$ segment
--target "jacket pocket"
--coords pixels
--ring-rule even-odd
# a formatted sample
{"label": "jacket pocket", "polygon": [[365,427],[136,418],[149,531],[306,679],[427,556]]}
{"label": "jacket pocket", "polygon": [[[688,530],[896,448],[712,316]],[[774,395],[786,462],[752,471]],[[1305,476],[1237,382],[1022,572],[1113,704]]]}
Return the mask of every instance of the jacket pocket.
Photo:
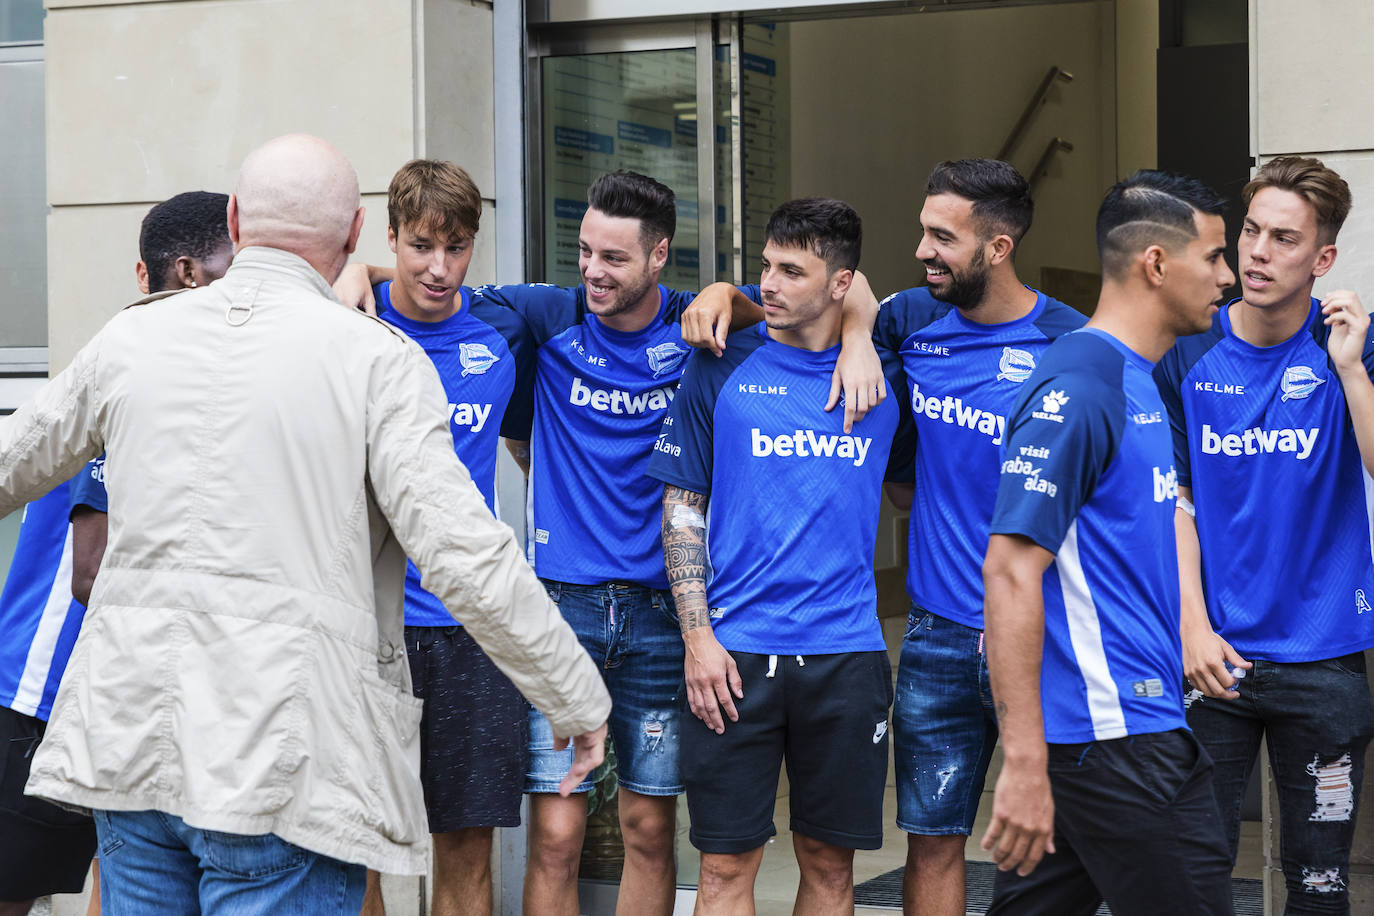
{"label": "jacket pocket", "polygon": [[363,708],[361,722],[368,723],[375,747],[369,758],[376,770],[367,779],[375,799],[376,827],[381,834],[397,843],[414,843],[423,841],[429,832],[418,778],[420,767],[420,725],[423,701],[368,673],[363,674],[359,699]]}

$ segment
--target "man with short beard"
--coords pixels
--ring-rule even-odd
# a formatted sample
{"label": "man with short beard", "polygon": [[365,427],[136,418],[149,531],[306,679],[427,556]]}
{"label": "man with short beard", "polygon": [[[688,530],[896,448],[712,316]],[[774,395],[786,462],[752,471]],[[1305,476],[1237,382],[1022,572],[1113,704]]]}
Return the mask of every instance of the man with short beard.
{"label": "man with short beard", "polygon": [[[674,192],[647,176],[618,170],[592,183],[579,237],[581,285],[572,289],[543,284],[484,287],[474,292],[473,306],[494,303],[518,310],[528,324],[535,342],[534,420],[529,457],[531,546],[535,568],[550,594],[602,670],[613,699],[611,729],[617,756],[620,822],[625,841],[625,865],[620,891],[620,912],[670,913],[675,892],[674,842],[676,797],[679,793],[677,699],[684,653],[665,576],[657,524],[662,487],[644,473],[688,351],[681,338],[677,319],[693,296],[658,284],[676,223]],[[524,899],[526,913],[577,913],[577,873],[587,814],[588,778],[567,799],[557,794],[557,768],[566,768],[565,754],[553,749],[553,734],[544,715],[531,710],[529,748],[530,840]]]}
{"label": "man with short beard", "polygon": [[972,829],[997,733],[983,647],[983,590],[980,571],[996,494],[1005,417],[1044,350],[1059,336],[1082,325],[1086,318],[1066,305],[1020,283],[1013,256],[1032,219],[1033,206],[1026,180],[1008,163],[986,159],[968,159],[938,164],[929,178],[916,257],[926,265],[928,285],[894,294],[882,304],[873,337],[885,363],[899,362],[905,372],[915,436],[907,426],[895,445],[888,494],[897,504],[911,507],[907,585],[912,605],[900,659],[893,719],[899,826],[909,834],[903,896],[905,913],[941,916],[964,913],[964,845]]}
{"label": "man with short beard", "polygon": [[840,348],[842,305],[860,256],[862,232],[860,217],[843,201],[811,197],[781,204],[768,221],[759,287],[765,321],[736,333],[723,357],[700,351],[692,357],[650,463],[648,473],[665,481],[662,528],[665,561],[686,645],[682,769],[691,820],[691,842],[702,852],[697,914],[752,914],[754,881],[769,837],[776,833],[774,803],[781,764],[789,772],[791,832],[800,874],[795,913],[853,912],[853,851],[881,846],[891,672],[878,620],[872,560],[885,462],[900,411],[888,401],[842,436],[843,420],[822,410]]}

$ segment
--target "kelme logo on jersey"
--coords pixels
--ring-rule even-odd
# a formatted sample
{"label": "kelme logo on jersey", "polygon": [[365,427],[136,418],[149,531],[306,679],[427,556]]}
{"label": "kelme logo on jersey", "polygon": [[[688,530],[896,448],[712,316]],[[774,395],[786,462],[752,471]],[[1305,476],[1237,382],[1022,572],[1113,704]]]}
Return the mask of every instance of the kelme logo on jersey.
{"label": "kelme logo on jersey", "polygon": [[477,343],[459,343],[459,357],[462,368],[461,377],[484,374],[499,358],[485,344]]}
{"label": "kelme logo on jersey", "polygon": [[1278,429],[1249,428],[1240,433],[1220,434],[1204,423],[1202,428],[1201,447],[1203,454],[1222,454],[1232,458],[1247,455],[1278,453],[1293,453],[1298,460],[1304,460],[1311,455],[1319,435],[1321,428],[1301,429],[1286,428]]}
{"label": "kelme logo on jersey", "polygon": [[751,428],[752,456],[765,457],[833,458],[851,460],[855,467],[863,466],[873,439],[848,435],[823,435],[809,429],[798,429],[791,433],[784,433],[774,436],[763,433],[758,427]]}
{"label": "kelme logo on jersey", "polygon": [[916,383],[912,385],[911,404],[913,413],[952,425],[974,430],[990,437],[993,445],[1001,444],[1005,426],[1005,418],[999,414],[966,404],[960,397],[931,395],[924,394]]}
{"label": "kelme logo on jersey", "polygon": [[1176,501],[1178,497],[1178,486],[1176,470],[1172,466],[1167,473],[1162,473],[1159,467],[1154,467],[1152,469],[1154,502]]}
{"label": "kelme logo on jersey", "polygon": [[670,341],[645,349],[648,366],[652,370],[654,378],[678,368],[682,363],[690,351]]}
{"label": "kelme logo on jersey", "polygon": [[569,403],[578,407],[588,406],[597,411],[619,415],[638,415],[648,412],[666,410],[676,393],[676,383],[637,394],[619,389],[603,389],[590,387],[579,377],[573,377],[571,385]]}
{"label": "kelme logo on jersey", "polygon": [[1325,379],[1319,378],[1309,366],[1290,366],[1285,369],[1281,378],[1282,402],[1292,400],[1308,398],[1320,385],[1325,383]]}
{"label": "kelme logo on jersey", "polygon": [[1032,412],[1033,418],[1060,423],[1064,423],[1064,418],[1061,413],[1062,406],[1067,403],[1070,398],[1061,390],[1057,391],[1053,390],[1042,396],[1042,409]]}
{"label": "kelme logo on jersey", "polygon": [[1007,380],[1017,383],[1024,382],[1032,373],[1035,368],[1035,362],[1033,357],[1028,351],[1010,347],[1004,347],[999,363],[999,372],[995,379],[1000,380]]}

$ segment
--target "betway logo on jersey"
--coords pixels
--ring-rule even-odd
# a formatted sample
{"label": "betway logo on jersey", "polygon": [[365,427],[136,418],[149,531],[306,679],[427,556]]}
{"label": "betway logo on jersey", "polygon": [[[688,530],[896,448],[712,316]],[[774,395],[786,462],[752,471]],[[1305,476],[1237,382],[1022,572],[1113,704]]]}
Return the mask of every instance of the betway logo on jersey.
{"label": "betway logo on jersey", "polygon": [[620,389],[601,389],[587,386],[579,376],[572,379],[569,401],[573,406],[588,406],[598,411],[619,415],[635,415],[667,409],[676,392],[676,383],[636,394]]}
{"label": "betway logo on jersey", "polygon": [[1294,454],[1298,460],[1305,460],[1312,454],[1320,432],[1320,428],[1302,429],[1283,428],[1277,429],[1249,428],[1240,433],[1220,434],[1204,423],[1202,430],[1201,446],[1203,454],[1223,454],[1230,457],[1281,452]]}
{"label": "betway logo on jersey", "polygon": [[449,416],[451,423],[456,426],[468,428],[471,433],[478,433],[484,428],[492,408],[492,404],[462,403],[449,403]]}
{"label": "betway logo on jersey", "polygon": [[922,414],[931,419],[977,431],[990,437],[994,445],[1001,444],[1005,426],[1005,418],[998,414],[965,404],[960,397],[927,395],[920,391],[919,385],[912,385],[911,406],[914,414]]}
{"label": "betway logo on jersey", "polygon": [[808,429],[798,429],[793,432],[771,436],[762,432],[759,428],[752,428],[751,433],[752,451],[753,457],[767,457],[834,458],[851,460],[855,467],[863,466],[873,439],[848,435],[824,435]]}
{"label": "betway logo on jersey", "polygon": [[1154,502],[1176,501],[1178,497],[1178,486],[1176,470],[1171,466],[1167,474],[1162,472],[1158,466],[1152,468]]}

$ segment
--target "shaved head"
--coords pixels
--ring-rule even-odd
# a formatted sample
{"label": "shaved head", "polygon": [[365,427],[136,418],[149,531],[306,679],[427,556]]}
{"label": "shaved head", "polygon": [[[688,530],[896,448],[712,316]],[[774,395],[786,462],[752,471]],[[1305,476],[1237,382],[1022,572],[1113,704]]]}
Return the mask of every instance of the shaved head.
{"label": "shaved head", "polygon": [[300,255],[332,282],[356,243],[356,231],[360,226],[360,199],[357,175],[347,158],[330,143],[307,134],[291,134],[272,139],[250,153],[242,164],[234,195],[237,218],[234,235],[237,248],[258,245],[280,249]]}

